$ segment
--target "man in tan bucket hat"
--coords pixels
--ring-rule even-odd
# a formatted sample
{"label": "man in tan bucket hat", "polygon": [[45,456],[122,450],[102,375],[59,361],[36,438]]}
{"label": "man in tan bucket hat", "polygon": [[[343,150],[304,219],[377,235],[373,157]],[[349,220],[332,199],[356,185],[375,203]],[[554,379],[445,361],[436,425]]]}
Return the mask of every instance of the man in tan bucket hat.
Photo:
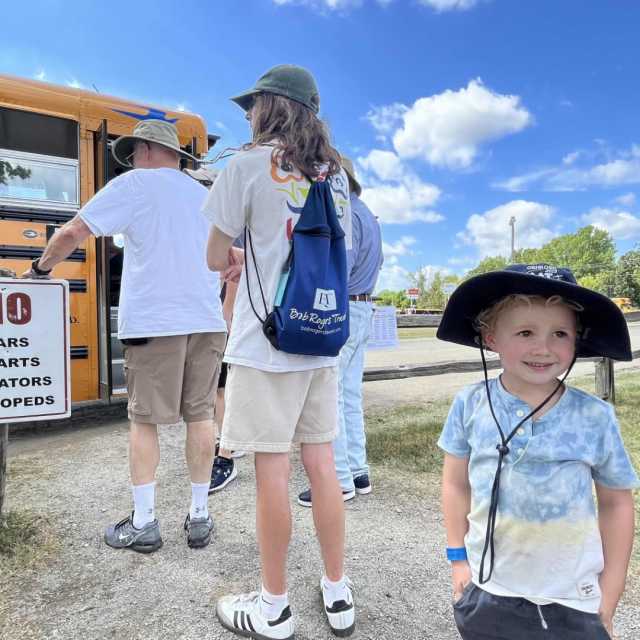
{"label": "man in tan bucket hat", "polygon": [[124,262],[119,305],[118,336],[125,345],[125,369],[129,397],[128,412],[131,424],[129,457],[134,506],[132,514],[106,529],[105,542],[112,547],[151,553],[162,546],[159,524],[155,516],[155,473],[159,461],[158,424],[177,424],[182,416],[186,424],[186,455],[192,483],[192,503],[184,525],[190,548],[207,546],[214,530],[207,503],[214,444],[213,407],[221,359],[226,340],[226,326],[221,309],[219,275],[208,270],[205,258],[209,224],[200,211],[208,190],[180,170],[180,157],[198,160],[181,149],[175,125],[164,121],[146,120],[136,125],[132,135],[119,137],[113,144],[113,154],[120,163],[133,168],[112,180],[52,237],[45,250],[26,275],[42,277],[90,236],[124,235]]}

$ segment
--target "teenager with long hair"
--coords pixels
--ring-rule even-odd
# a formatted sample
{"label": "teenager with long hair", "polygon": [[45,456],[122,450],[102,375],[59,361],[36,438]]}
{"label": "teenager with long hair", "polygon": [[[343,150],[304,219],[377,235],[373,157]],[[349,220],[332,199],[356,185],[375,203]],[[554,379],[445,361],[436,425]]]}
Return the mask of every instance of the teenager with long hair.
{"label": "teenager with long hair", "polygon": [[[258,316],[264,314],[263,300],[271,308],[291,246],[291,235],[313,180],[328,180],[338,216],[350,244],[350,209],[347,178],[340,165],[340,157],[331,144],[327,128],[318,117],[319,97],[315,80],[309,72],[297,66],[281,65],[264,74],[253,89],[232,99],[244,109],[252,129],[252,141],[231,159],[214,185],[203,210],[213,223],[209,239],[207,258],[211,270],[224,272],[227,279],[240,279],[234,311],[234,325],[224,359],[231,365],[227,382],[227,405],[222,431],[221,448],[254,452],[257,488],[257,534],[262,570],[262,591],[220,598],[216,613],[223,626],[240,635],[256,638],[293,638],[294,624],[287,593],[286,561],[291,534],[291,518],[288,485],[290,472],[289,453],[292,443],[300,443],[302,461],[313,491],[313,516],[325,570],[320,582],[325,612],[332,631],[341,637],[352,634],[355,624],[352,584],[344,573],[344,517],[343,498],[336,474],[331,444],[337,432],[337,358],[296,355],[274,349],[265,336]],[[246,263],[242,265],[242,253],[232,247],[232,241],[247,229]]]}

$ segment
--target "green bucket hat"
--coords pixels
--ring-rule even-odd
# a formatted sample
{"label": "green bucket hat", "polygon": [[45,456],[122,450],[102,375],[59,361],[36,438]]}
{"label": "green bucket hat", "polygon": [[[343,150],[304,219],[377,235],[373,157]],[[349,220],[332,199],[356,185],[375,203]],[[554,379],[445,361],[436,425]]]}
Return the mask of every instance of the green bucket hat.
{"label": "green bucket hat", "polygon": [[352,162],[347,156],[341,155],[341,163],[354,187],[353,191],[355,192],[356,196],[360,196],[362,191],[362,187],[356,178],[354,166]]}
{"label": "green bucket hat", "polygon": [[316,114],[319,112],[319,105],[320,101],[318,87],[312,74],[307,70],[299,66],[286,64],[273,67],[260,77],[253,88],[237,96],[230,98],[247,112],[253,105],[256,95],[263,93],[270,93],[286,97],[304,105]]}
{"label": "green bucket hat", "polygon": [[112,143],[112,152],[114,157],[121,165],[132,167],[128,159],[132,152],[136,141],[141,141],[150,142],[161,145],[179,153],[183,157],[197,163],[199,160],[181,149],[176,126],[172,123],[155,119],[149,119],[139,122],[135,127],[132,135],[121,136]]}

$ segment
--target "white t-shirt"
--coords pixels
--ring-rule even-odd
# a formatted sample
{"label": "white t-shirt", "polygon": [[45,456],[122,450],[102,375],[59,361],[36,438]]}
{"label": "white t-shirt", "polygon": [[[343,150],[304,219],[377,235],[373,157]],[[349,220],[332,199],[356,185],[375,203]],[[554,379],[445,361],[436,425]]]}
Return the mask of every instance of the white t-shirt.
{"label": "white t-shirt", "polygon": [[[274,349],[265,336],[250,304],[246,279],[248,272],[252,304],[262,319],[266,316],[255,269],[258,269],[268,311],[272,311],[280,274],[290,252],[292,231],[299,218],[311,184],[298,172],[284,172],[272,159],[273,146],[265,145],[235,154],[216,180],[204,204],[203,213],[225,234],[235,238],[242,235],[246,225],[250,231],[256,260],[255,267],[250,247],[245,246],[245,264],[240,281],[234,308],[232,329],[224,360],[231,363],[274,372],[298,371],[336,365],[337,358],[290,354]],[[329,178],[337,214],[344,230],[347,247],[351,247],[351,212],[346,173],[342,172]]]}
{"label": "white t-shirt", "polygon": [[209,271],[206,262],[206,247],[209,227],[199,211],[208,191],[196,181],[174,168],[132,170],[112,180],[81,209],[79,215],[95,236],[107,236],[119,233],[124,237],[124,257],[119,306],[118,338],[148,337],[226,331],[219,295],[220,291],[219,274]]}

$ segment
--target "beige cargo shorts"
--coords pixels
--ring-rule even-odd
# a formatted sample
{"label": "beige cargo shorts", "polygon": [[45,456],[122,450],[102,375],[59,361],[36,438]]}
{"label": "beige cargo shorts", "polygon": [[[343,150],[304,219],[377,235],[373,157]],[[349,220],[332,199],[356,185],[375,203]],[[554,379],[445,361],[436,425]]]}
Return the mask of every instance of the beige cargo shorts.
{"label": "beige cargo shorts", "polygon": [[131,421],[155,424],[173,424],[179,422],[181,417],[187,422],[198,422],[213,419],[215,396],[222,358],[226,342],[226,332],[211,332],[172,336],[152,337],[143,345],[126,345],[124,349],[125,363],[124,367],[128,391],[128,416]]}
{"label": "beige cargo shorts", "polygon": [[289,452],[292,443],[323,443],[332,442],[338,431],[338,382],[337,367],[324,367],[310,370],[276,373],[233,364],[229,369],[225,392],[225,413],[220,446],[225,449],[259,452]]}

